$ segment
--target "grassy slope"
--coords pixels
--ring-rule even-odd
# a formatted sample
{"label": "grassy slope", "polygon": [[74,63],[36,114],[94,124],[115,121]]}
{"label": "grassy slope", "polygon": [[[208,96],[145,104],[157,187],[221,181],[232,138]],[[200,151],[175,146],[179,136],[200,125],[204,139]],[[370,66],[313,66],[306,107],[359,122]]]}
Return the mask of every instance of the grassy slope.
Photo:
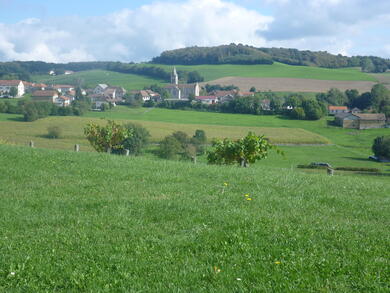
{"label": "grassy slope", "polygon": [[[300,66],[293,66],[280,63],[275,63],[272,65],[204,65],[188,66],[178,65],[176,66],[178,70],[185,70],[189,71],[196,70],[205,78],[205,81],[209,81],[224,77],[234,76],[243,77],[273,77],[278,78],[282,77],[289,78],[300,78],[326,80],[341,80],[364,81],[376,81],[376,78],[368,74],[362,72],[356,68],[330,69],[316,67]],[[168,71],[171,70],[172,66],[164,65],[157,65],[164,68]]]}
{"label": "grassy slope", "polygon": [[[390,290],[389,251],[390,237],[389,181],[379,178],[332,177],[263,168],[216,167],[186,163],[102,155],[94,153],[78,153],[0,146],[0,198],[0,291],[41,292],[124,291],[171,292],[384,292]],[[253,201],[244,199],[247,192]]]}
{"label": "grassy slope", "polygon": [[162,82],[162,80],[131,74],[126,74],[108,71],[100,70],[92,70],[90,71],[84,71],[69,75],[52,76],[46,75],[37,75],[33,76],[33,80],[37,82],[42,82],[50,84],[77,84],[80,79],[85,87],[91,88],[95,87],[98,83],[106,83],[115,86],[123,86],[125,89],[130,90],[142,89],[146,86],[157,83],[158,84]]}

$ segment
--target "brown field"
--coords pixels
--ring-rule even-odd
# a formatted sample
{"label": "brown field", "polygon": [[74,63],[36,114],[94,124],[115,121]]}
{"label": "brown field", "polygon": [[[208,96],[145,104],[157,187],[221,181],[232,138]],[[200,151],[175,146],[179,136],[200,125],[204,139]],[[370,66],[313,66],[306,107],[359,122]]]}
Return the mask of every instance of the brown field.
{"label": "brown field", "polygon": [[366,92],[371,90],[372,86],[377,83],[370,81],[343,81],[321,80],[308,79],[288,78],[256,78],[234,77],[226,77],[208,82],[208,84],[233,85],[237,86],[244,91],[248,91],[253,86],[259,91],[291,92],[325,92],[332,88],[337,88],[343,91],[350,89],[356,89],[360,92]]}
{"label": "brown field", "polygon": [[379,82],[384,84],[386,87],[390,89],[390,72],[386,72],[388,73],[374,74],[370,74],[375,78],[379,81]]}

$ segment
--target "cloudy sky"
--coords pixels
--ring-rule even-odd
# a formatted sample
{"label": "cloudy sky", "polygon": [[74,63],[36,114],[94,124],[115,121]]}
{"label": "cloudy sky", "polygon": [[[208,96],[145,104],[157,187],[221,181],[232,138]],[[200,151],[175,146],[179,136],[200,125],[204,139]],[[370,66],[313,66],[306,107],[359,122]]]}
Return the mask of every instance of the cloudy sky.
{"label": "cloudy sky", "polygon": [[112,1],[88,0],[49,1],[44,0],[0,0],[0,61],[19,60],[39,60],[51,62],[88,61],[100,60],[117,61],[146,61],[166,50],[196,45],[201,46],[209,46],[233,43],[241,43],[261,47],[283,47],[327,51],[333,53],[347,55],[373,55],[390,58],[390,0],[212,0],[170,0],[164,1],[116,0]]}

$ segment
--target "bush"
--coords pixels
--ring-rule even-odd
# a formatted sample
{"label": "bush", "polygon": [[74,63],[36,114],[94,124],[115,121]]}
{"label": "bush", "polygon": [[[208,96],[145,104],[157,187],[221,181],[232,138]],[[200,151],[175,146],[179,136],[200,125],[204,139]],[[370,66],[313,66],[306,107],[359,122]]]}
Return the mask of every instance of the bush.
{"label": "bush", "polygon": [[132,132],[133,135],[124,140],[123,144],[124,148],[129,150],[130,154],[138,155],[142,153],[143,148],[148,144],[150,136],[150,134],[146,128],[145,128],[141,125],[133,123],[129,123],[124,126],[124,127],[131,132]]}
{"label": "bush", "polygon": [[390,136],[381,136],[376,138],[375,139],[372,147],[373,153],[374,151],[375,156],[380,157],[390,158]]}
{"label": "bush", "polygon": [[167,159],[177,159],[179,155],[179,154],[183,153],[184,150],[181,144],[176,138],[171,135],[166,137],[160,142],[160,143],[158,152],[160,157]]}
{"label": "bush", "polygon": [[101,152],[106,152],[110,150],[117,152],[123,151],[124,147],[124,141],[133,135],[132,131],[123,126],[112,121],[108,121],[107,126],[101,126],[93,123],[89,124],[83,129],[87,139],[95,149],[96,151]]}
{"label": "bush", "polygon": [[267,158],[268,152],[271,149],[275,148],[278,153],[283,153],[262,136],[258,136],[251,132],[249,132],[246,137],[235,141],[233,141],[227,138],[223,140],[217,140],[213,142],[214,150],[208,152],[207,161],[211,164],[227,164],[225,165],[238,163],[241,167],[247,167],[251,164],[259,160]]}
{"label": "bush", "polygon": [[56,139],[60,138],[62,135],[62,128],[58,126],[49,126],[47,129],[48,133],[47,137],[49,138]]}

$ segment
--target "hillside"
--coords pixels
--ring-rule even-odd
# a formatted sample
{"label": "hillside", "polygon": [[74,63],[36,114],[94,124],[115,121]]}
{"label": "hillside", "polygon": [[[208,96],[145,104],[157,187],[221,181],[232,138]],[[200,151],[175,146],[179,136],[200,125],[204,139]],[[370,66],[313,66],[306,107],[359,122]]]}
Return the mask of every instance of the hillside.
{"label": "hillside", "polygon": [[286,64],[304,66],[314,66],[330,68],[361,67],[363,71],[370,72],[384,72],[390,68],[390,60],[372,56],[357,56],[349,57],[340,55],[335,55],[322,51],[316,51],[302,50],[287,48],[257,48],[250,46],[239,44],[224,45],[211,47],[198,47],[198,46],[183,48],[162,52],[160,56],[153,58],[152,62],[172,65],[176,64],[187,65],[214,64],[271,64],[274,62],[278,62]]}
{"label": "hillside", "polygon": [[390,208],[385,204],[389,199],[389,180],[378,178],[331,177],[320,175],[296,173],[286,169],[219,167],[100,154],[42,150],[0,145],[1,198],[0,213],[0,291],[57,292],[106,291],[139,291],[158,292],[165,291],[222,292],[232,291],[245,292],[261,291],[272,292],[322,291],[343,292],[386,292],[390,282],[389,261]]}
{"label": "hillside", "polygon": [[160,84],[163,80],[155,78],[150,78],[145,76],[133,74],[120,73],[111,71],[103,70],[89,70],[87,71],[82,71],[69,75],[60,75],[56,76],[42,75],[32,75],[32,80],[36,82],[41,82],[49,84],[69,84],[76,85],[80,84],[84,87],[90,88],[94,88],[97,84],[102,83],[109,84],[115,86],[121,86],[128,90],[134,90],[141,89],[152,84]]}

